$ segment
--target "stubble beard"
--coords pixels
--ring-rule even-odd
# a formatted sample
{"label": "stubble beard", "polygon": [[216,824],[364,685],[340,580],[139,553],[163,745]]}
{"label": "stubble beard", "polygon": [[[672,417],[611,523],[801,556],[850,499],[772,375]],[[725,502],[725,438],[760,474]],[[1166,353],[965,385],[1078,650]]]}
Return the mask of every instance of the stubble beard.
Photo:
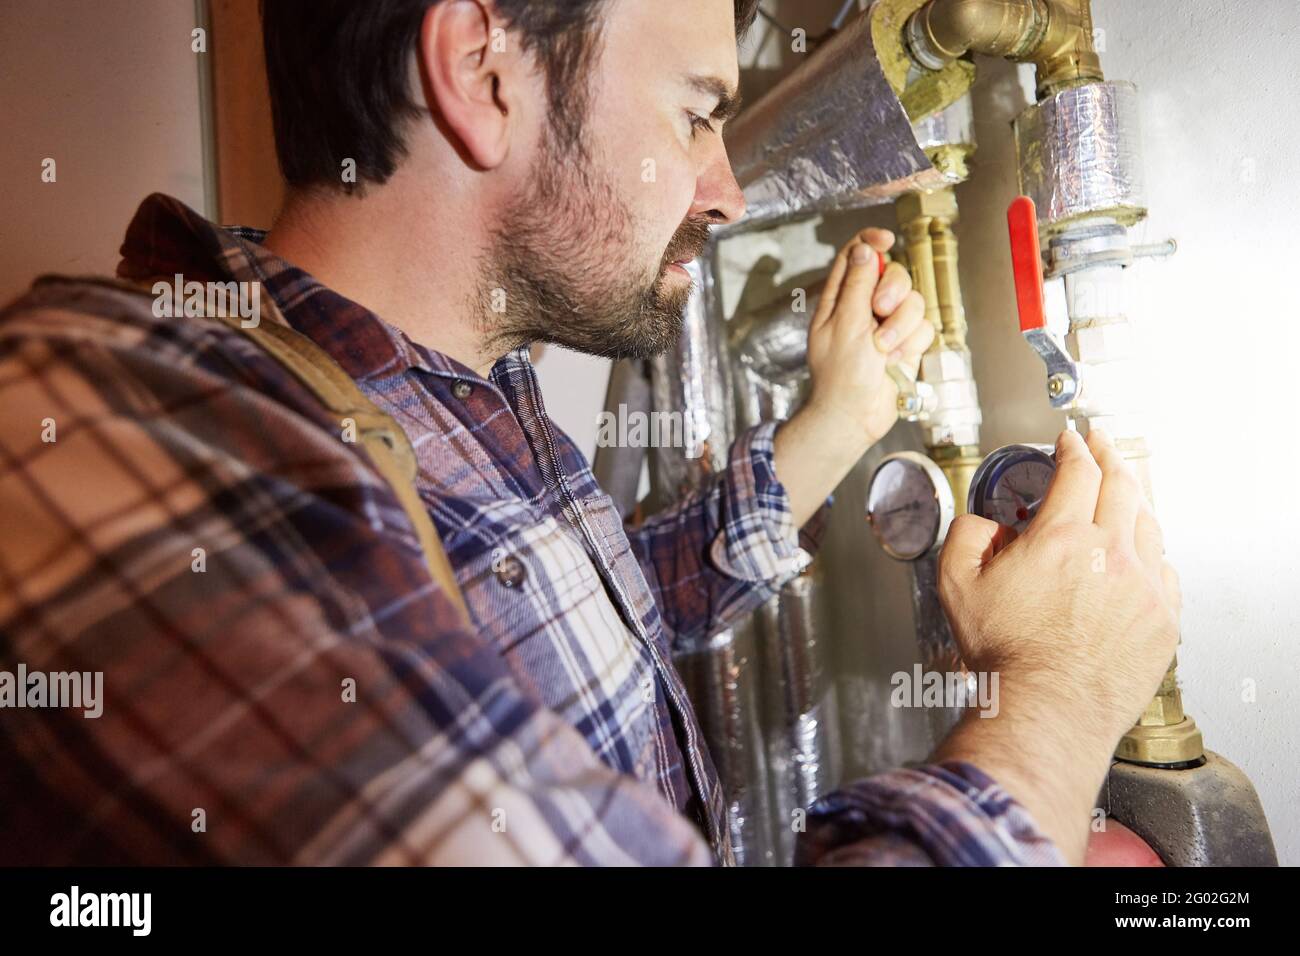
{"label": "stubble beard", "polygon": [[479,314],[483,316],[485,336],[492,354],[501,354],[527,344],[548,343],[592,355],[614,358],[648,358],[667,352],[679,339],[692,286],[667,277],[672,262],[697,256],[708,240],[709,221],[696,217],[685,220],[660,261],[650,268],[633,262],[628,240],[634,234],[631,214],[607,178],[598,173],[585,147],[561,148],[548,130],[540,164],[525,193],[494,231],[489,253],[481,267]]}

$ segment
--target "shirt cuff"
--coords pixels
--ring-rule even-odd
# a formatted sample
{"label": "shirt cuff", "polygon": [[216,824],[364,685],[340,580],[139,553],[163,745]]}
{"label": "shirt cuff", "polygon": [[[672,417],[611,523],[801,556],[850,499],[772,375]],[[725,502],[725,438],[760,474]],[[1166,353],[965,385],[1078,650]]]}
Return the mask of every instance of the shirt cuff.
{"label": "shirt cuff", "polygon": [[916,861],[899,850],[911,844],[938,866],[1065,866],[1065,860],[1054,843],[1039,830],[1027,810],[976,766],[959,760],[891,771],[851,785],[822,798],[809,809],[807,829],[797,848],[796,863],[809,864],[824,862],[882,865]]}
{"label": "shirt cuff", "polygon": [[742,434],[732,446],[721,486],[720,529],[710,544],[709,553],[712,563],[722,573],[742,581],[780,585],[796,577],[808,567],[819,548],[824,531],[830,498],[802,529],[795,528],[787,491],[775,476],[774,437],[779,423],[770,420]]}

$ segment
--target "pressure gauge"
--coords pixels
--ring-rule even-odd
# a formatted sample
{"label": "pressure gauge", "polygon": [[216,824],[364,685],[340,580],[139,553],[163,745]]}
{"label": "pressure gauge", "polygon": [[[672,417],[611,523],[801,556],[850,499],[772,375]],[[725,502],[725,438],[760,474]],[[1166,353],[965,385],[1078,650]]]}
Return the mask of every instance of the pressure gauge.
{"label": "pressure gauge", "polygon": [[887,456],[876,469],[870,481],[867,500],[867,515],[874,533],[887,554],[899,560],[912,561],[930,554],[942,544],[954,516],[954,499],[946,476],[931,460],[918,453],[907,451]]}
{"label": "pressure gauge", "polygon": [[1002,447],[989,455],[979,466],[972,479],[968,502],[969,512],[1023,532],[1040,508],[1056,469],[1053,447],[1045,445],[1017,444]]}

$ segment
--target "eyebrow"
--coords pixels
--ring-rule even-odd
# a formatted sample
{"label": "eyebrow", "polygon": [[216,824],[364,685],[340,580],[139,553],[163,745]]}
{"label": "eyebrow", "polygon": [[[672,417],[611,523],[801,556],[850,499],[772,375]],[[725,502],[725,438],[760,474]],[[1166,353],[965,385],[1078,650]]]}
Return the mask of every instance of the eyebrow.
{"label": "eyebrow", "polygon": [[741,110],[742,98],[738,91],[732,89],[720,79],[714,76],[690,75],[686,77],[687,84],[700,93],[716,97],[718,102],[711,115],[713,120],[724,123],[734,117]]}

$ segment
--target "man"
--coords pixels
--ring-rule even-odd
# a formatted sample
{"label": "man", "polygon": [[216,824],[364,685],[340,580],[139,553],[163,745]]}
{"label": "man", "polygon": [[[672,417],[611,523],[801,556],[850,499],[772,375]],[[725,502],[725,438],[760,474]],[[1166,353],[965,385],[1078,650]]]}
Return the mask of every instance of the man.
{"label": "man", "polygon": [[[737,45],[755,5],[727,0],[573,0],[544,4],[515,0],[264,0],[265,39],[279,158],[291,193],[270,234],[217,228],[165,196],[147,199],[126,233],[120,277],[251,285],[281,321],[331,356],[376,407],[399,422],[416,452],[418,496],[435,521],[470,617],[424,565],[415,523],[341,420],[271,356],[224,322],[171,314],[145,293],[83,281],[41,282],[0,321],[1,496],[10,528],[0,547],[5,668],[104,673],[102,717],[35,708],[3,714],[4,862],[481,863],[681,864],[730,861],[718,781],[671,658],[673,646],[752,611],[805,565],[826,496],[896,418],[886,362],[915,366],[933,333],[901,267],[876,277],[890,234],[869,230],[839,253],[810,333],[811,396],[792,420],[742,435],[716,483],[666,513],[626,530],[572,443],[547,419],[526,346],[543,341],[604,355],[653,355],[675,340],[690,282],[681,266],[701,250],[711,225],[741,218],[745,206],[724,152],[721,128],[736,106]],[[1059,475],[1034,527],[1017,542],[976,517],[955,524],[943,560],[944,599],[969,666],[1001,673],[1000,717],[963,722],[926,766],[857,782],[810,807],[801,862],[950,865],[1081,862],[1091,807],[1116,742],[1154,692],[1176,643],[1176,587],[1135,480],[1106,437],[1061,436]]]}

